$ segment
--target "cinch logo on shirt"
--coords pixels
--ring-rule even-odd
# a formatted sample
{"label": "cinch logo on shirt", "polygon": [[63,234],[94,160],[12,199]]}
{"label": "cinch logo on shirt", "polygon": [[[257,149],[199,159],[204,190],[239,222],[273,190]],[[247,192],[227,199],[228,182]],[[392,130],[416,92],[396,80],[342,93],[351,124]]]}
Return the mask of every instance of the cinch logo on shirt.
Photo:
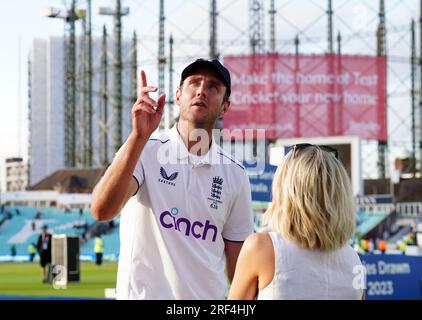
{"label": "cinch logo on shirt", "polygon": [[178,217],[177,216],[179,212],[178,208],[173,208],[169,211],[165,211],[161,213],[160,218],[160,222],[163,227],[167,229],[174,229],[185,234],[188,237],[192,236],[197,239],[201,238],[202,240],[206,240],[208,236],[211,237],[212,235],[212,242],[215,242],[218,231],[217,227],[215,225],[211,224],[209,220],[206,220],[204,225],[202,222],[198,221],[191,222],[188,218]]}
{"label": "cinch logo on shirt", "polygon": [[158,181],[162,183],[170,185],[175,186],[175,183],[170,181],[174,181],[177,178],[178,174],[178,172],[176,172],[168,176],[167,173],[163,167],[160,167],[160,174],[163,179],[159,178]]}

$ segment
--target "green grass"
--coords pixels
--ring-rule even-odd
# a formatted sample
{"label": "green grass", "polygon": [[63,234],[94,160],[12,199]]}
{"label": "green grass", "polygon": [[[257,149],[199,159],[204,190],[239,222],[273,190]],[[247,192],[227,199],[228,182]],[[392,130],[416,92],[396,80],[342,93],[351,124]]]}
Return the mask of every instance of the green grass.
{"label": "green grass", "polygon": [[117,271],[117,262],[105,262],[99,267],[92,262],[81,262],[81,269],[80,282],[72,282],[68,283],[66,289],[54,289],[52,284],[43,284],[41,281],[41,269],[38,263],[31,263],[0,263],[0,296],[51,297],[71,297],[94,298],[105,298],[104,293],[104,288],[115,288]]}

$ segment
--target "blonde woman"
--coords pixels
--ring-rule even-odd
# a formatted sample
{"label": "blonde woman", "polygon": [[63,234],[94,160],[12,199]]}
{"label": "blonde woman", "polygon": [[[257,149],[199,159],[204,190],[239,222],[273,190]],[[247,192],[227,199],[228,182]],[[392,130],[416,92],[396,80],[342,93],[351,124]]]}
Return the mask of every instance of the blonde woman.
{"label": "blonde woman", "polygon": [[336,150],[326,147],[307,144],[293,146],[276,172],[273,183],[273,201],[264,216],[264,223],[273,231],[256,233],[248,237],[243,246],[237,262],[234,278],[230,290],[228,299],[364,299],[364,281],[355,281],[362,269],[360,258],[347,241],[354,235],[355,221],[355,212],[350,181],[344,168],[337,158]]}

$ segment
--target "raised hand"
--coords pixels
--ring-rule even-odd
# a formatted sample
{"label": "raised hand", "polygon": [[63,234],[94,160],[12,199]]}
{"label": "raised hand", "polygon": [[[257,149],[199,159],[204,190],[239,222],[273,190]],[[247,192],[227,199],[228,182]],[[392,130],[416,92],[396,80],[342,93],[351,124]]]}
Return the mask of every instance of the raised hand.
{"label": "raised hand", "polygon": [[145,72],[141,69],[141,79],[140,92],[137,100],[133,106],[131,111],[132,123],[132,131],[137,134],[145,138],[149,138],[150,136],[158,127],[163,114],[163,110],[165,103],[165,94],[160,95],[157,101],[156,101],[149,97],[149,92],[157,92],[157,87],[153,86],[148,86]]}

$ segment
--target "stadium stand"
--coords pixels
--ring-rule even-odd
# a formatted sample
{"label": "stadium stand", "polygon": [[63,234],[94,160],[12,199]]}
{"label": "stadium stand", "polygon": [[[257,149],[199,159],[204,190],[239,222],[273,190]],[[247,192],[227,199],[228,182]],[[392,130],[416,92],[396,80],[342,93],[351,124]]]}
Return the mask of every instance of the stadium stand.
{"label": "stadium stand", "polygon": [[10,254],[10,247],[14,244],[17,249],[17,255],[24,256],[28,256],[27,249],[30,243],[36,243],[42,226],[46,224],[52,234],[65,234],[71,236],[79,236],[81,239],[81,255],[93,255],[93,238],[98,233],[102,234],[104,241],[104,255],[112,255],[117,256],[119,252],[119,241],[118,228],[119,218],[107,223],[96,221],[92,216],[90,210],[70,209],[66,210],[53,208],[10,207],[6,207],[0,218],[3,222],[0,226],[0,256],[6,256]]}
{"label": "stadium stand", "polygon": [[356,233],[359,233],[364,236],[365,235],[371,230],[375,227],[383,220],[387,217],[389,213],[385,212],[364,212],[360,211],[356,213]]}

